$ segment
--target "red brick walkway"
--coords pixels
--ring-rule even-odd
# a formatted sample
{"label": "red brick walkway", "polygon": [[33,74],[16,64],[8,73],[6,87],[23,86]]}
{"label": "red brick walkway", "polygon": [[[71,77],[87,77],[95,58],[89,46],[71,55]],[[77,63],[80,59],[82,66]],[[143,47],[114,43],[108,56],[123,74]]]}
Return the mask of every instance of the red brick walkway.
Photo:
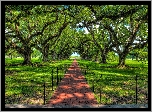
{"label": "red brick walkway", "polygon": [[68,70],[64,77],[59,84],[57,89],[56,89],[54,93],[50,99],[48,103],[50,105],[72,105],[70,106],[79,105],[94,105],[98,104],[89,86],[86,81],[84,76],[83,76],[77,63],[75,59],[74,61]]}

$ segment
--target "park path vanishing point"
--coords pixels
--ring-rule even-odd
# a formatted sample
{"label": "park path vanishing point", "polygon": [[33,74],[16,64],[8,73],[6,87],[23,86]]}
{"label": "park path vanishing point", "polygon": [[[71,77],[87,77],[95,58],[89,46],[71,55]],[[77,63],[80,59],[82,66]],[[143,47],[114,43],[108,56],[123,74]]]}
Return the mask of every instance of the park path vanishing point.
{"label": "park path vanishing point", "polygon": [[47,105],[53,106],[54,105],[65,105],[69,106],[82,105],[96,105],[98,104],[96,99],[95,99],[94,95],[92,91],[87,83],[85,78],[84,75],[83,76],[76,60],[74,60],[72,64],[69,68],[63,79],[62,79],[57,88],[54,92],[52,96],[48,102]]}

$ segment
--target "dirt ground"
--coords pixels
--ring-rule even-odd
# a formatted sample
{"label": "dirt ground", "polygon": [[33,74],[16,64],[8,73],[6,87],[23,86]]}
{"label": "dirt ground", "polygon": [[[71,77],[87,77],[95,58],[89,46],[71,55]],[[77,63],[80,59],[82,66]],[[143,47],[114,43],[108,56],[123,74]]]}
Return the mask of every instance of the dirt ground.
{"label": "dirt ground", "polygon": [[55,106],[51,105],[52,106],[48,105],[33,105],[19,104],[7,104],[6,103],[5,108],[148,108],[148,104],[131,104],[117,105],[76,105],[72,106],[66,105],[67,106],[63,105],[53,105]]}

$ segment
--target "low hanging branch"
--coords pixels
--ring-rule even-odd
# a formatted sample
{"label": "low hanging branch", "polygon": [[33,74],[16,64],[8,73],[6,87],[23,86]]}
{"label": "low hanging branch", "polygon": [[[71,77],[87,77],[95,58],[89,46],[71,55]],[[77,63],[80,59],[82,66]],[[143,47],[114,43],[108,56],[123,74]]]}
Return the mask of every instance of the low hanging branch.
{"label": "low hanging branch", "polygon": [[97,13],[93,8],[92,6],[87,6],[89,9],[90,7],[90,9],[96,16],[96,19],[92,21],[88,21],[87,24],[97,23],[95,22],[102,20],[104,18],[108,18],[114,20],[115,20],[122,17],[127,17],[132,13],[134,13],[143,8],[144,7],[138,6],[133,8],[127,11],[126,12],[122,11],[119,13],[115,15],[102,14],[99,16],[96,15],[96,13]]}
{"label": "low hanging branch", "polygon": [[89,32],[90,32],[93,39],[94,44],[99,48],[102,53],[103,51],[103,50],[100,45],[100,43],[99,45],[95,39],[94,34],[94,33],[91,26],[89,29],[89,26],[85,23],[84,22],[85,26]]}
{"label": "low hanging branch", "polygon": [[44,45],[52,39],[56,37],[59,37],[60,36],[62,32],[70,22],[64,22],[66,23],[62,23],[64,24],[59,28],[58,33],[52,36],[48,36],[50,37],[46,39],[42,44]]}
{"label": "low hanging branch", "polygon": [[42,30],[35,33],[31,35],[30,34],[29,40],[31,40],[31,38],[32,38],[39,35],[43,35],[44,30],[50,25],[56,23],[58,19],[58,14],[56,14],[56,19],[52,21],[45,23],[45,24],[42,29]]}
{"label": "low hanging branch", "polygon": [[141,49],[145,47],[147,44],[148,46],[148,36],[146,40],[146,41],[142,43],[138,43],[134,44],[136,46],[132,47],[130,45],[129,49],[130,51],[134,49],[138,49],[141,48]]}

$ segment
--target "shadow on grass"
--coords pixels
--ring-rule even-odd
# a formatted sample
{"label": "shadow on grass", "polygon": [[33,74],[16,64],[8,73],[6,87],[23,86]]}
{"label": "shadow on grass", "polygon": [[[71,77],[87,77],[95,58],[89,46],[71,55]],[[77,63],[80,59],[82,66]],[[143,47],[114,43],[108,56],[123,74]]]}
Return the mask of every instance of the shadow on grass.
{"label": "shadow on grass", "polygon": [[[103,65],[92,62],[85,62],[85,63],[80,61],[79,64],[81,66],[82,70],[82,72],[85,76],[88,82],[92,89],[93,91],[93,84],[94,86],[94,93],[99,103],[100,101],[100,94],[101,96],[101,103],[104,104],[128,104],[136,103],[136,81],[135,79],[137,74],[137,103],[148,103],[148,69],[147,67],[143,67],[139,65],[137,66],[128,66],[128,68],[122,69],[116,68],[116,65],[114,64],[107,64]],[[98,81],[101,74],[102,76],[102,80]],[[101,87],[101,95],[100,92],[100,85]],[[95,82],[94,84],[92,83]]]}
{"label": "shadow on grass", "polygon": [[[43,97],[44,89],[43,85],[45,81],[47,83],[45,88],[46,90],[46,101],[48,98],[53,92],[54,90],[57,86],[57,72],[58,74],[58,83],[62,79],[65,73],[65,71],[69,66],[70,65],[64,62],[63,62],[59,64],[55,64],[51,66],[49,65],[45,66],[34,66],[36,65],[30,66],[23,66],[20,64],[14,64],[14,66],[5,66],[5,103],[9,103],[14,104],[14,103],[23,104],[43,104]],[[53,70],[53,86],[52,83],[51,75],[52,73],[52,68]],[[58,68],[58,73],[57,70],[57,66]]]}
{"label": "shadow on grass", "polygon": [[60,83],[54,95],[53,95],[48,103],[50,105],[63,105],[67,106],[66,105],[70,106],[75,105],[84,105],[97,104],[96,100],[94,99],[93,95],[89,95],[92,93],[91,89],[87,85],[86,81],[83,75],[81,75],[81,72],[77,69],[79,68],[71,67],[70,67],[67,73],[64,78]]}
{"label": "shadow on grass", "polygon": [[[5,103],[8,104],[10,103],[13,104],[42,104],[44,103],[44,81],[37,81],[29,80],[25,82],[22,81],[24,80],[14,80],[17,82],[13,83],[13,80],[9,86],[9,84],[7,85],[6,83],[5,88],[7,92],[5,94]],[[51,79],[50,81],[45,83],[45,99],[47,100],[50,96],[54,90],[57,86],[56,80],[54,77],[53,84],[53,85],[52,84]],[[38,101],[32,102],[35,100],[34,99]],[[52,85],[53,89],[52,91]],[[31,102],[31,103],[29,102],[30,100]],[[33,101],[32,100],[33,98]]]}

